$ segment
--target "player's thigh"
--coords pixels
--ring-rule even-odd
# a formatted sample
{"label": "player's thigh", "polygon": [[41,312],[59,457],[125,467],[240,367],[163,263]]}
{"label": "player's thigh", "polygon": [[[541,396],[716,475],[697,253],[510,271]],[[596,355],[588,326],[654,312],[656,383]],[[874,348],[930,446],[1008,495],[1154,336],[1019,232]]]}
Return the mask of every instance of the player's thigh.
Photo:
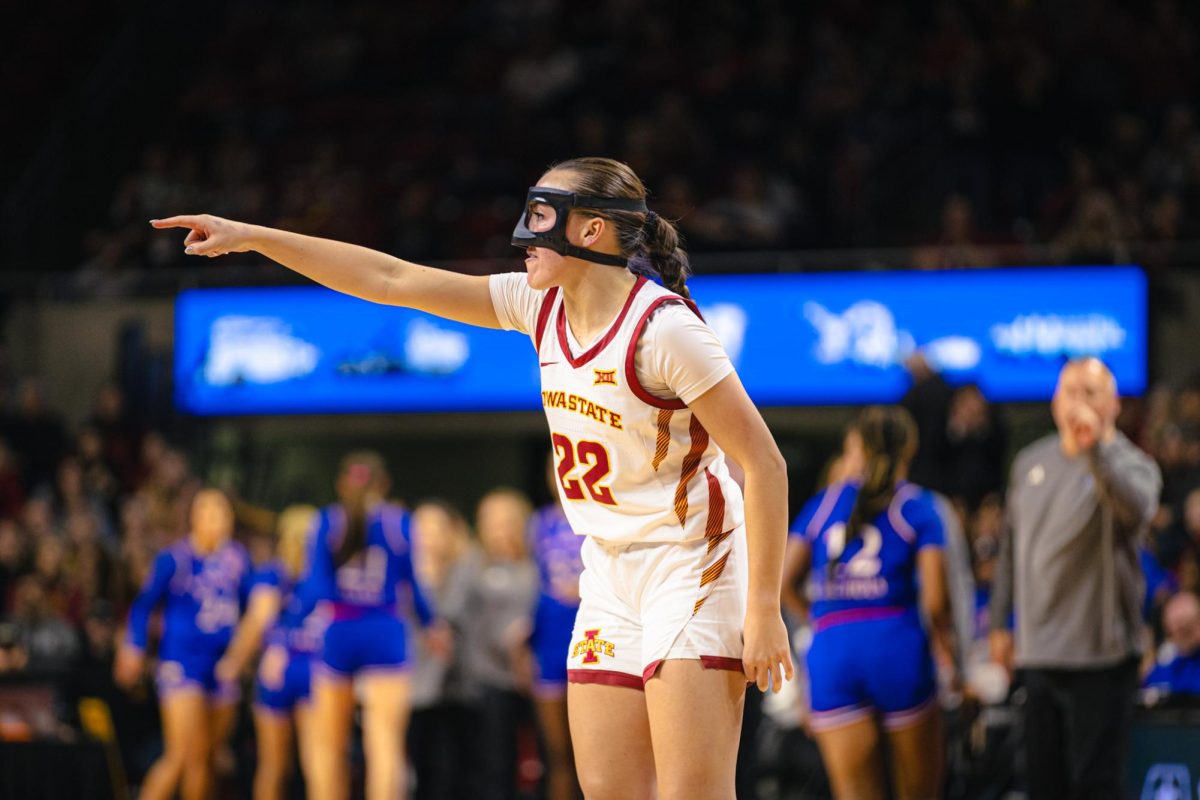
{"label": "player's thigh", "polygon": [[928,707],[923,715],[912,724],[900,729],[886,730],[886,738],[891,756],[893,793],[897,800],[927,800],[940,797],[943,774],[944,748],[941,713],[935,704]]}
{"label": "player's thigh", "polygon": [[381,746],[388,747],[403,740],[409,719],[410,679],[407,672],[388,670],[375,672],[369,670],[359,677],[359,687],[362,694],[364,742],[367,747]]}
{"label": "player's thigh", "polygon": [[612,798],[635,800],[654,797],[655,768],[645,694],[639,689],[595,683],[572,683],[568,688],[567,703],[570,733],[580,785],[589,800],[605,800]]}
{"label": "player's thigh", "polygon": [[883,800],[886,796],[886,775],[878,726],[873,717],[865,717],[850,723],[836,727],[817,731],[815,736],[835,797],[841,800]]}
{"label": "player's thigh", "polygon": [[207,747],[209,716],[208,701],[202,689],[189,687],[174,690],[160,699],[160,711],[165,749],[169,755],[182,756],[192,752],[198,747]]}
{"label": "player's thigh", "polygon": [[315,736],[311,698],[301,702],[297,703],[292,712],[292,717],[294,724],[294,735],[296,739],[296,748],[302,773],[307,781],[311,780],[312,761],[317,746]]}
{"label": "player's thigh", "polygon": [[349,735],[355,702],[352,682],[349,678],[333,677],[320,677],[313,680],[311,713],[313,738],[320,742],[319,751],[328,745],[344,746]]}
{"label": "player's thigh", "polygon": [[659,797],[665,800],[680,798],[699,800],[710,797],[725,800],[734,796],[735,771],[746,682],[744,674],[738,671],[705,668],[699,660],[670,659],[663,663],[655,676],[646,684],[646,698],[656,769]]}
{"label": "player's thigh", "polygon": [[285,712],[256,707],[253,713],[254,726],[260,767],[264,765],[270,765],[280,770],[290,760],[292,733],[291,717]]}
{"label": "player's thigh", "polygon": [[216,746],[224,745],[232,733],[237,720],[238,706],[236,702],[218,702],[211,705],[210,715],[212,744]]}

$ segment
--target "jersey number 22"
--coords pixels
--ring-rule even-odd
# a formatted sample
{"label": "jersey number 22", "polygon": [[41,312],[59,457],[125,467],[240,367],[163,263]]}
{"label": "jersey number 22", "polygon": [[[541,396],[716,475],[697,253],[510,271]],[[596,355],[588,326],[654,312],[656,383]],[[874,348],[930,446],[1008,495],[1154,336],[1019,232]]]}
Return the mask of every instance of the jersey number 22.
{"label": "jersey number 22", "polygon": [[[608,505],[617,505],[610,488],[600,483],[611,471],[609,454],[602,444],[594,441],[584,440],[574,443],[563,434],[553,433],[552,439],[557,465],[557,473],[565,498],[572,500],[585,500],[584,487],[594,501]],[[587,468],[580,477],[571,477],[577,466]]]}

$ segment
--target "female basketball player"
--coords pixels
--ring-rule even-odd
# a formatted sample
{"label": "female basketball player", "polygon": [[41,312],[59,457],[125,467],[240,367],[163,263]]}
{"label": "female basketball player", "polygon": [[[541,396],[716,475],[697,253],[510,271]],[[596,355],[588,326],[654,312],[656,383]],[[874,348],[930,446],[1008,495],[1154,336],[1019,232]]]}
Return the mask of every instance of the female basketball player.
{"label": "female basketball player", "polygon": [[[728,798],[734,793],[734,772],[745,679],[777,688],[792,666],[779,604],[780,567],[786,527],[786,469],[782,456],[719,343],[686,299],[687,260],[673,225],[646,208],[646,188],[627,165],[607,159],[583,157],[556,165],[529,190],[512,242],[526,251],[526,273],[476,277],[430,269],[368,249],[207,216],[182,216],[152,222],[158,228],[189,227],[185,252],[209,256],[254,250],[339,291],[377,302],[408,306],[467,323],[528,333],[539,353],[544,403],[557,460],[558,490],[571,526],[584,540],[580,606],[570,655],[568,704],[579,779],[588,798]],[[726,468],[725,453],[745,470],[745,499]],[[653,272],[666,288],[645,279]]]}
{"label": "female basketball player", "polygon": [[404,794],[406,774],[404,744],[409,711],[409,687],[406,627],[398,610],[397,589],[405,590],[422,626],[429,626],[433,618],[413,575],[409,513],[385,500],[389,482],[382,460],[372,452],[349,454],[342,464],[337,484],[338,503],[321,511],[309,549],[309,576],[320,612],[329,618],[313,677],[313,736],[312,795],[323,800],[334,800],[348,796],[348,746],[355,701],[354,684],[356,677],[363,702],[363,745],[366,763],[366,795],[369,800],[390,800]]}
{"label": "female basketball player", "polygon": [[216,665],[226,649],[250,592],[253,570],[244,548],[231,540],[234,520],[232,508],[225,495],[214,488],[198,492],[191,507],[189,534],[158,554],[147,582],[132,606],[126,640],[115,663],[115,678],[119,685],[132,686],[142,674],[151,616],[160,605],[163,610],[157,677],[165,751],[146,775],[140,797],[152,799],[173,797],[178,786],[184,799],[207,799],[212,783],[212,759],[231,731],[238,696],[236,683],[217,680]]}
{"label": "female basketball player", "polygon": [[815,632],[807,657],[812,711],[810,721],[837,798],[867,799],[887,797],[883,749],[890,751],[893,795],[901,800],[941,797],[943,750],[931,640],[923,628],[918,603],[930,620],[933,651],[940,665],[952,670],[954,648],[943,561],[944,534],[932,495],[904,480],[916,447],[916,426],[904,409],[873,407],[863,412],[856,426],[863,454],[862,478],[831,485],[808,503],[791,528],[801,575],[813,570],[811,618]]}
{"label": "female basketball player", "polygon": [[279,514],[276,559],[258,571],[247,610],[227,652],[217,665],[217,677],[233,682],[266,641],[266,647],[259,665],[254,714],[257,761],[254,782],[255,800],[279,800],[286,796],[286,781],[291,770],[293,719],[302,773],[312,782],[313,733],[310,721],[310,683],[312,655],[319,649],[324,625],[322,616],[313,613],[317,598],[300,579],[307,574],[306,557],[307,540],[317,509],[297,504]]}

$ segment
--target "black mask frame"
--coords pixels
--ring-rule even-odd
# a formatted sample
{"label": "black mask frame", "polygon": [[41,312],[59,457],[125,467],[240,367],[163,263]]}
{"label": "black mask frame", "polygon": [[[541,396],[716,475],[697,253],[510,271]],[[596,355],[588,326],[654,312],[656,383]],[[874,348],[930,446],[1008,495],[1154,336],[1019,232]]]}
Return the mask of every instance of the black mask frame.
{"label": "black mask frame", "polygon": [[[514,229],[511,240],[512,245],[519,248],[542,247],[564,255],[600,264],[625,267],[629,259],[618,255],[601,253],[572,244],[567,240],[566,229],[569,213],[572,209],[591,210],[615,210],[633,212],[648,212],[644,198],[622,198],[585,195],[554,188],[533,186],[529,188],[525,208]],[[534,204],[546,205],[554,209],[557,214],[553,225],[548,231],[534,232],[529,226]]]}

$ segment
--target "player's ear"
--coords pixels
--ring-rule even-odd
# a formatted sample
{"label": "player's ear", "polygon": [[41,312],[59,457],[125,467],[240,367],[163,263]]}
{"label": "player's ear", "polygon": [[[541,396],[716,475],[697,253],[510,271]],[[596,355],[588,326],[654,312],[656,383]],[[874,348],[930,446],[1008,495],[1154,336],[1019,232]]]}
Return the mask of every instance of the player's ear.
{"label": "player's ear", "polygon": [[581,245],[585,247],[591,246],[599,240],[605,229],[607,221],[603,217],[594,216],[586,218],[580,231]]}

